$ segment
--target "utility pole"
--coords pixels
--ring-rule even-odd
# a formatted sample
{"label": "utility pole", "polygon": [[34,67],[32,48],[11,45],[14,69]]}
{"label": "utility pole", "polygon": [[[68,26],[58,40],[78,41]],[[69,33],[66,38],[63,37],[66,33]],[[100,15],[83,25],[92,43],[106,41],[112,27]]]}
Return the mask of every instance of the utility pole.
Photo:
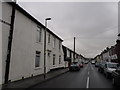
{"label": "utility pole", "polygon": [[72,61],[75,61],[75,40],[76,38],[74,36],[74,58],[73,56],[74,60]]}

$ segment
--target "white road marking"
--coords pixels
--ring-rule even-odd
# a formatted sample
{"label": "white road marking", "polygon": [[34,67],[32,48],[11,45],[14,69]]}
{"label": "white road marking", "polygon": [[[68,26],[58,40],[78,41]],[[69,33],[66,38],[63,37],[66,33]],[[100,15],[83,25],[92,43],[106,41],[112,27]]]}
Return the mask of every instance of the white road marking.
{"label": "white road marking", "polygon": [[86,88],[89,88],[89,76],[87,79],[87,83]]}
{"label": "white road marking", "polygon": [[88,70],[88,74],[89,76],[89,72]]}

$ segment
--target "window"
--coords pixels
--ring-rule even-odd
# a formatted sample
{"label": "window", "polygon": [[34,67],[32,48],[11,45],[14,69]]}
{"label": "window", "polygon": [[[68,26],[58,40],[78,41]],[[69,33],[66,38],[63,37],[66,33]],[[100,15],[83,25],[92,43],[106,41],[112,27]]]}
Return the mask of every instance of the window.
{"label": "window", "polygon": [[55,54],[53,54],[53,65],[55,65]]}
{"label": "window", "polygon": [[61,42],[59,40],[59,51],[61,48]]}
{"label": "window", "polygon": [[48,35],[48,43],[50,43],[50,32]]}
{"label": "window", "polygon": [[37,51],[36,50],[36,54],[35,63],[35,67],[40,67],[40,56],[41,52]]}
{"label": "window", "polygon": [[42,29],[39,27],[37,27],[36,37],[36,41],[39,42],[41,42],[42,34]]}
{"label": "window", "polygon": [[59,55],[59,64],[61,64],[61,55]]}
{"label": "window", "polygon": [[55,38],[53,38],[53,48],[55,48]]}

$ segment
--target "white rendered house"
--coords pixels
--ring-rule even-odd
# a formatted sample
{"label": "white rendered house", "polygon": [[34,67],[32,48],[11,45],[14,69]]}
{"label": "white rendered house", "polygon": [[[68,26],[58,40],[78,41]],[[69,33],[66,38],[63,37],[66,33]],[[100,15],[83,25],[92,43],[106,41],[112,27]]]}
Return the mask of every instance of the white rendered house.
{"label": "white rendered house", "polygon": [[[8,23],[6,23],[0,22],[0,24],[2,24],[2,65],[2,84],[3,84],[5,80],[6,70],[6,63],[8,52],[8,44],[10,32],[10,28],[11,18],[13,8],[11,7],[15,7],[15,13],[13,29],[13,34],[11,50],[9,68],[9,72],[7,72],[8,76],[8,81],[14,81],[26,78],[31,77],[38,75],[44,74],[44,34],[45,26],[43,25],[37,20],[28,13],[23,9],[19,6],[14,3],[8,3],[4,2],[3,4],[2,2],[2,12],[3,10],[2,16],[2,20],[6,22]],[[47,28],[46,41],[46,73],[50,71],[52,69],[64,67],[63,53],[62,48],[62,42],[63,40],[56,35],[51,31],[48,29]]]}

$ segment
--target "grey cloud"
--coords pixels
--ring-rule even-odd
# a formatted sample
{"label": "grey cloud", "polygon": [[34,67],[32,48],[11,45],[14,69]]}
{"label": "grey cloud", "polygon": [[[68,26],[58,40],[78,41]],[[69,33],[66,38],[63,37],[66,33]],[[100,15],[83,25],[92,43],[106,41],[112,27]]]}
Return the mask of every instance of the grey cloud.
{"label": "grey cloud", "polygon": [[49,2],[45,3],[39,2],[32,3],[26,2],[28,3],[18,3],[34,16],[41,22],[44,24],[44,20],[46,17],[50,17],[53,19],[48,23],[48,27],[65,41],[62,43],[64,44],[72,49],[73,49],[73,37],[75,36],[77,40],[76,41],[77,45],[76,46],[76,51],[89,57],[93,57],[98,53],[104,48],[108,46],[114,45],[117,37],[118,23],[118,10],[117,6],[118,4],[114,2],[78,2],[71,2],[73,3],[67,2]]}

